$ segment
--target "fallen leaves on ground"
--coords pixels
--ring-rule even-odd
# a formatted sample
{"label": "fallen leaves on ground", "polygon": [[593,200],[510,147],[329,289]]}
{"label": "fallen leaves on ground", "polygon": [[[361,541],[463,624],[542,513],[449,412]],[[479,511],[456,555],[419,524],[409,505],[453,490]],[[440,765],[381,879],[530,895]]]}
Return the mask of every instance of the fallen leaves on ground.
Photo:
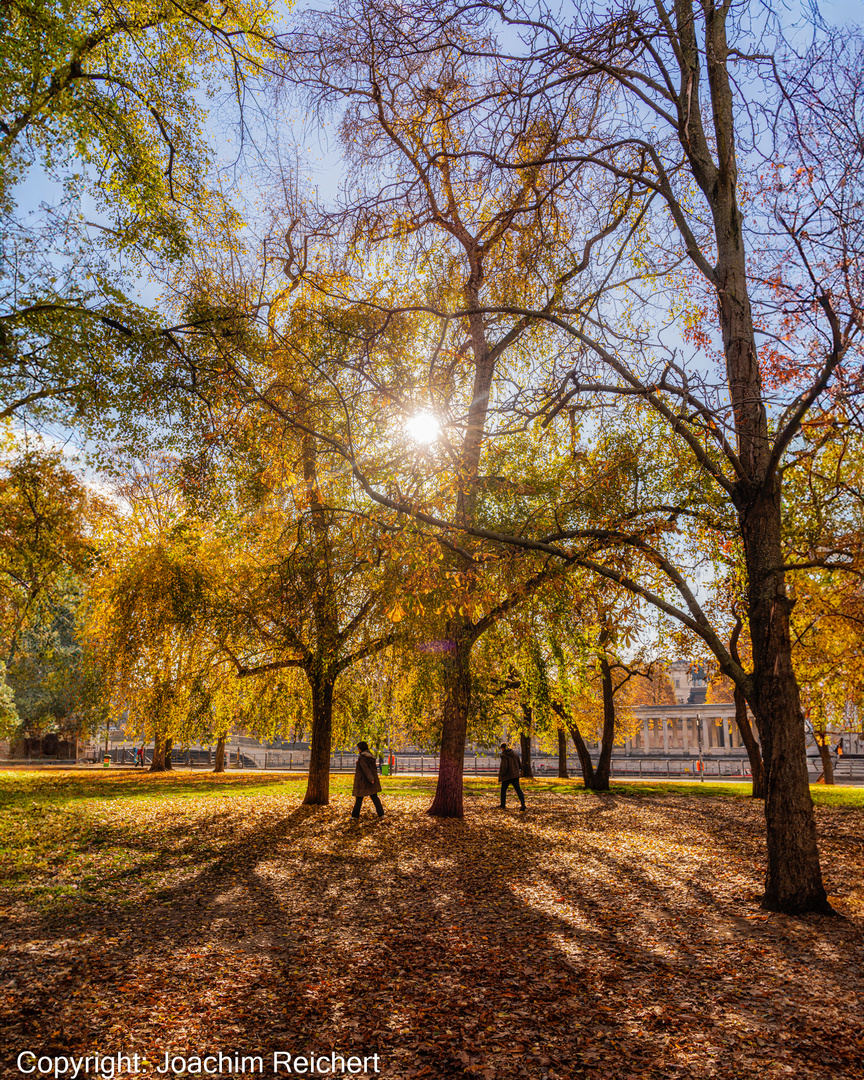
{"label": "fallen leaves on ground", "polygon": [[132,797],[128,779],[104,780],[105,799],[73,799],[76,778],[51,780],[52,800],[18,798],[6,813],[0,985],[4,988],[4,1064],[12,1076],[18,1052],[37,1048],[42,1055],[137,1052],[159,1061],[169,1053],[378,1052],[382,1076],[393,1079],[552,1080],[760,1076],[843,1080],[864,1077],[861,810],[818,810],[824,869],[830,894],[847,919],[767,915],[757,909],[764,854],[762,807],[743,799],[645,798],[617,794],[582,797],[528,788],[530,813],[497,810],[489,790],[469,796],[464,822],[427,818],[424,797],[386,794],[387,818],[350,822],[346,794],[323,808],[302,807],[299,776],[240,798],[211,798],[218,777],[158,799]]}

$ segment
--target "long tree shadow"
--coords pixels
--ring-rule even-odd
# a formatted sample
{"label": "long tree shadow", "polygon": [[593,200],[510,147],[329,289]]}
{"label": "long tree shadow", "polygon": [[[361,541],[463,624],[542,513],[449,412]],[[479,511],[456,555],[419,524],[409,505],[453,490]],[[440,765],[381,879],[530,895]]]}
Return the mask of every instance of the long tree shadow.
{"label": "long tree shadow", "polygon": [[[749,841],[699,808],[640,803],[636,821],[633,801],[609,796],[590,801],[554,800],[525,816],[493,814],[481,804],[461,822],[434,822],[412,803],[383,820],[346,821],[347,799],[321,809],[301,807],[242,817],[235,807],[217,806],[194,834],[181,819],[155,832],[129,821],[98,826],[101,850],[125,849],[129,864],[90,883],[81,897],[19,921],[15,932],[28,951],[11,949],[13,982],[17,962],[29,988],[9,1015],[8,1047],[28,1048],[38,1037],[46,1055],[115,1044],[184,1055],[199,1049],[271,1054],[273,1050],[379,1054],[385,1077],[511,1077],[738,1076],[781,1059],[801,1077],[859,1077],[854,1037],[840,1042],[832,1036],[830,996],[850,994],[849,964],[820,971],[825,998],[814,1003],[804,976],[823,956],[826,939],[851,962],[861,959],[861,943],[850,930],[808,919],[809,937],[796,939],[794,956],[765,924],[748,922],[710,875],[733,864],[744,888],[756,887]],[[704,862],[678,854],[684,828],[713,856]],[[782,994],[782,1013],[772,1014],[770,994]]]}

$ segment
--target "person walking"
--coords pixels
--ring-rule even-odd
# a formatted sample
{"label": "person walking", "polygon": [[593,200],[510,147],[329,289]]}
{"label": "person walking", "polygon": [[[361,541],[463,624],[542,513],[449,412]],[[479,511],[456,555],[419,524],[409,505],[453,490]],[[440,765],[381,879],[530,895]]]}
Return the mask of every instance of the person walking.
{"label": "person walking", "polygon": [[522,770],[520,756],[503,741],[500,747],[501,753],[501,760],[498,777],[501,787],[500,809],[505,809],[507,788],[512,784],[521,804],[521,811],[526,811],[525,797],[519,782]]}
{"label": "person walking", "polygon": [[362,803],[365,796],[370,796],[378,817],[382,818],[385,813],[378,794],[382,789],[374,755],[370,751],[368,745],[365,741],[360,741],[357,745],[359,753],[355,769],[354,780],[352,794],[355,798],[355,803],[351,815],[354,820],[359,820]]}

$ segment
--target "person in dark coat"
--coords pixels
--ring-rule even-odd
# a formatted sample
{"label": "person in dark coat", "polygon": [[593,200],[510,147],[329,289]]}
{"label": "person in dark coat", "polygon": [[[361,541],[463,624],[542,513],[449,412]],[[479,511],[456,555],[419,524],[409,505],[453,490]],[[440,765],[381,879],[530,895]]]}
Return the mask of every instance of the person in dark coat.
{"label": "person in dark coat", "polygon": [[507,789],[511,784],[520,800],[521,806],[521,811],[526,811],[525,797],[519,782],[522,769],[520,756],[505,743],[501,743],[501,760],[498,777],[501,787],[501,795],[500,808],[506,808],[506,797]]}
{"label": "person in dark coat", "polygon": [[351,817],[355,820],[359,819],[364,796],[370,796],[374,807],[379,818],[384,817],[384,810],[378,794],[382,789],[374,755],[370,751],[368,745],[364,740],[357,744],[359,754],[356,765],[352,793],[355,798],[355,802]]}

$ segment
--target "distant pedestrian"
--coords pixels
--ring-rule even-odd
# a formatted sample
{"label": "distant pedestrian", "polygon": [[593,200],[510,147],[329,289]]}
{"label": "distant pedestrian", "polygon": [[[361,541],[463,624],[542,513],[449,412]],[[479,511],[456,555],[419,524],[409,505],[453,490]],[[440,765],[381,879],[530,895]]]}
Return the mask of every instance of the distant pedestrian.
{"label": "distant pedestrian", "polygon": [[143,767],[144,763],[144,747],[143,745],[136,751],[136,767]]}
{"label": "distant pedestrian", "polygon": [[835,753],[837,761],[843,756],[843,745],[841,739],[835,746]]}
{"label": "distant pedestrian", "polygon": [[389,773],[391,776],[395,774],[396,761],[394,752],[390,751],[388,759]]}
{"label": "distant pedestrian", "polygon": [[374,755],[370,751],[368,745],[365,741],[360,741],[357,745],[359,753],[356,765],[352,793],[355,798],[355,802],[351,815],[354,820],[359,820],[362,803],[365,796],[370,796],[378,817],[382,818],[385,813],[378,794],[382,789]]}
{"label": "distant pedestrian", "polygon": [[507,788],[512,784],[521,804],[521,811],[526,811],[525,797],[519,782],[522,770],[521,760],[518,754],[505,743],[500,744],[501,760],[498,777],[501,787],[500,809],[506,808],[506,798]]}

